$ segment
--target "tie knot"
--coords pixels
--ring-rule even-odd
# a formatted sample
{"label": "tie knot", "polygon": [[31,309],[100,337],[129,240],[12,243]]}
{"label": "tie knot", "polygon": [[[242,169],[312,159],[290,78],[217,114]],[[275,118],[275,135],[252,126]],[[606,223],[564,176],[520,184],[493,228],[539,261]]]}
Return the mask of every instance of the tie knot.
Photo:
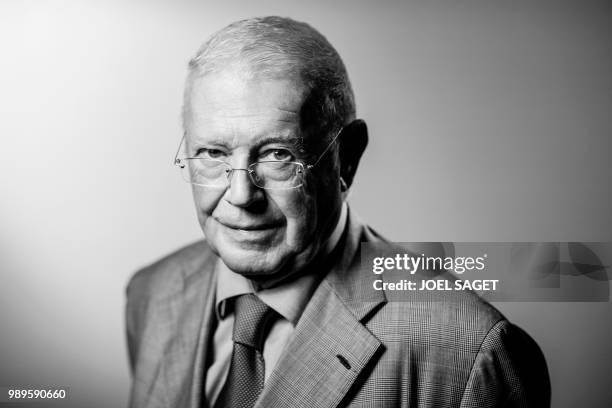
{"label": "tie knot", "polygon": [[234,304],[235,318],[233,330],[233,341],[256,349],[262,352],[266,331],[274,315],[274,311],[253,294],[248,294],[237,297]]}

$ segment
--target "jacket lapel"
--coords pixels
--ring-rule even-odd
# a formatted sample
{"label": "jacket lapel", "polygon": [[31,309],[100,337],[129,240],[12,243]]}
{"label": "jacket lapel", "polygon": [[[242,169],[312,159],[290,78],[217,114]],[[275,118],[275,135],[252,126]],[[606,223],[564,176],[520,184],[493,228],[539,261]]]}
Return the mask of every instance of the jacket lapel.
{"label": "jacket lapel", "polygon": [[162,355],[158,358],[161,362],[156,380],[151,391],[151,399],[163,402],[162,406],[200,408],[200,402],[204,381],[204,369],[208,353],[209,335],[214,329],[214,301],[215,281],[214,268],[208,267],[215,262],[208,261],[208,265],[204,263],[193,266],[193,270],[183,274],[181,289],[169,297],[157,303],[154,314],[161,329],[158,333],[167,333],[167,336],[157,338],[158,344],[156,348]]}
{"label": "jacket lapel", "polygon": [[303,314],[297,326],[292,339],[283,353],[277,366],[272,373],[256,406],[261,408],[275,406],[282,400],[284,406],[297,407],[301,406],[334,407],[340,403],[362,371],[377,354],[378,350],[382,347],[380,341],[368,331],[342,302],[334,292],[329,284],[324,281],[320,285]]}
{"label": "jacket lapel", "polygon": [[214,276],[206,294],[200,294],[202,298],[206,299],[206,303],[203,309],[204,313],[197,341],[194,363],[193,379],[191,397],[191,408],[208,408],[208,404],[206,399],[203,395],[205,380],[205,370],[208,364],[209,348],[216,325],[216,320],[214,316],[215,306],[215,301],[216,275],[210,274]]}

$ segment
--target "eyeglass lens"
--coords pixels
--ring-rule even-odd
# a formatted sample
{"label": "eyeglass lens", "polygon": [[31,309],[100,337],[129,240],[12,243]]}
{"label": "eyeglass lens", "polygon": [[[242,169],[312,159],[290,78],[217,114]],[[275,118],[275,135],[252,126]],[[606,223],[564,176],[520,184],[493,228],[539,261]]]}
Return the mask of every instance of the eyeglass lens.
{"label": "eyeglass lens", "polygon": [[[269,161],[252,163],[247,170],[254,185],[258,187],[266,189],[282,189],[295,188],[301,186],[303,179],[303,167],[301,163],[293,162]],[[233,169],[229,164],[219,160],[203,159],[187,159],[185,165],[182,169],[182,173],[185,180],[190,183],[203,186],[216,187],[226,187],[230,184],[232,175],[237,170],[246,170],[244,169]]]}

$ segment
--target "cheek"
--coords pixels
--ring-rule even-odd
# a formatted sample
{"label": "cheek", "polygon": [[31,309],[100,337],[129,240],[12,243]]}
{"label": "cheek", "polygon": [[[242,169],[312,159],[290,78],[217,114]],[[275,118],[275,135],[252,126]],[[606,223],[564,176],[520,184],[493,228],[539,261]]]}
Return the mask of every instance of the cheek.
{"label": "cheek", "polygon": [[283,214],[286,221],[286,244],[292,247],[297,247],[301,248],[305,246],[310,242],[317,225],[317,220],[316,197],[301,189],[293,194],[289,194],[275,198],[276,204]]}
{"label": "cheek", "polygon": [[206,220],[213,212],[222,196],[222,193],[218,193],[213,190],[208,191],[201,187],[193,186],[192,191],[193,198],[197,213],[198,220],[203,228]]}

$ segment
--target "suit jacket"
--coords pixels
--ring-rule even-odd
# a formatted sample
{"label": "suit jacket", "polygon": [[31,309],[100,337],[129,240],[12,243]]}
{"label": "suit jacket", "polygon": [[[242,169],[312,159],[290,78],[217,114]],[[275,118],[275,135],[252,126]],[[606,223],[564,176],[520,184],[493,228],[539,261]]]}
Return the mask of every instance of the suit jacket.
{"label": "suit jacket", "polygon": [[[390,245],[349,213],[348,226],[341,240],[338,259],[316,289],[256,404],[258,408],[287,407],[511,407],[547,407],[550,403],[550,384],[545,360],[536,343],[523,331],[509,322],[493,307],[470,292],[450,291],[443,302],[389,301],[385,291],[372,291],[373,273],[360,268],[360,243],[369,243],[385,249]],[[133,379],[130,400],[130,407],[208,407],[203,395],[204,377],[216,318],[214,314],[216,257],[203,240],[178,251],[135,274],[127,287],[127,339]]]}

